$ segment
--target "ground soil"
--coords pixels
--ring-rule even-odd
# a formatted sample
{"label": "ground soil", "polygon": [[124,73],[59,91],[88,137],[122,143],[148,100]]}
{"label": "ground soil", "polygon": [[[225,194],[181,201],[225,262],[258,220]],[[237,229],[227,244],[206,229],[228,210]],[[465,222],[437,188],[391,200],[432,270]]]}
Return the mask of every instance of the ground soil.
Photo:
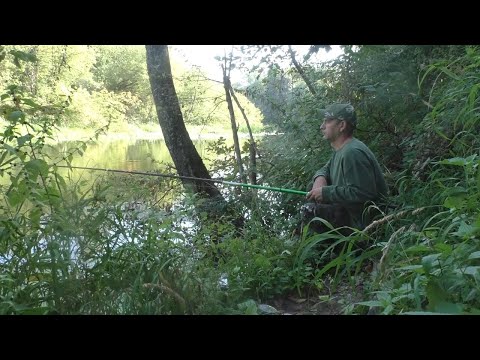
{"label": "ground soil", "polygon": [[[354,304],[363,301],[367,301],[364,289],[365,280],[369,277],[369,270],[356,275],[355,280],[344,281],[336,286],[328,285],[328,281],[324,281],[325,286],[321,289],[304,288],[299,291],[295,290],[277,297],[265,303],[275,308],[277,314],[288,315],[335,315],[350,314]],[[365,309],[361,309],[357,306],[357,312]]]}

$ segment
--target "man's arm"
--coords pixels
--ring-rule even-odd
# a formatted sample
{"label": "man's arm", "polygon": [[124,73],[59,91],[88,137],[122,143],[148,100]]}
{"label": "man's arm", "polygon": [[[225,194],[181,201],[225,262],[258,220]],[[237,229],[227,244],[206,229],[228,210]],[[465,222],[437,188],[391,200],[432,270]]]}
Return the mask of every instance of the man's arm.
{"label": "man's arm", "polygon": [[306,200],[311,201],[322,202],[322,187],[327,185],[330,173],[330,165],[331,161],[330,159],[324,167],[315,173],[314,178],[314,183],[311,191],[307,193]]}
{"label": "man's arm", "polygon": [[368,156],[362,151],[356,150],[345,154],[342,166],[343,168],[344,186],[326,186],[322,188],[322,201],[330,202],[349,203],[360,203],[375,199],[378,193],[376,187],[374,166]]}
{"label": "man's arm", "polygon": [[311,188],[315,188],[315,183],[318,177],[323,177],[326,182],[325,185],[327,185],[327,184],[330,179],[330,172],[331,158],[321,169],[317,171],[313,177],[314,182],[314,186]]}

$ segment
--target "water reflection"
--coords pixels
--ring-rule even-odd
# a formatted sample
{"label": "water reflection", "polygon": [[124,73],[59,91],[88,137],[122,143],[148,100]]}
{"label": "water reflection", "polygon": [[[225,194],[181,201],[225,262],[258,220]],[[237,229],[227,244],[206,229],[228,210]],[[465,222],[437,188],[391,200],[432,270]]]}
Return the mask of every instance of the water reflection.
{"label": "water reflection", "polygon": [[[167,164],[174,164],[164,140],[132,140],[123,139],[119,140],[105,141],[89,144],[83,156],[77,153],[73,155],[72,166],[83,166],[126,170],[151,171],[157,169],[160,163]],[[71,152],[80,145],[74,142],[65,142],[57,145],[54,149],[56,152],[55,158],[59,159],[65,154]],[[207,154],[207,149],[208,141],[195,141],[194,144],[200,156],[208,163],[208,158],[213,154]]]}
{"label": "water reflection", "polygon": [[[64,142],[44,147],[45,160],[50,164],[67,165],[66,161],[61,159],[67,158],[71,154],[71,166],[98,168],[131,171],[147,171],[161,172],[168,165],[173,165],[172,159],[164,141],[160,139],[153,140],[141,139],[134,140],[128,139],[111,139],[105,138],[93,143],[89,143],[84,151],[82,151],[84,142],[75,141]],[[95,179],[102,175],[102,171],[92,171],[77,169],[58,168],[58,172],[66,180],[67,184],[75,186],[77,190],[82,190],[90,189]],[[216,140],[198,140],[193,141],[199,155],[208,169],[216,157],[215,152],[207,148]],[[0,190],[5,191],[11,184],[10,176],[5,172],[0,178]],[[228,140],[226,146],[231,146],[233,142]],[[224,176],[214,172],[213,177]]]}

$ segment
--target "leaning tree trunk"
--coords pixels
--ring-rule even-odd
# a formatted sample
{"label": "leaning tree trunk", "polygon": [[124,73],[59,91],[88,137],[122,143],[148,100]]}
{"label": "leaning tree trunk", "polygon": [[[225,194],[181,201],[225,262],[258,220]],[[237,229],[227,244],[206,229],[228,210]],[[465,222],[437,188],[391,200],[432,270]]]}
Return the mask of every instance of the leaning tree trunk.
{"label": "leaning tree trunk", "polygon": [[306,75],[303,69],[296,59],[293,51],[291,45],[289,45],[289,53],[292,61],[297,71],[302,78],[306,84],[308,88],[313,95],[317,95],[317,93],[313,85]]}
{"label": "leaning tree trunk", "polygon": [[[210,175],[189,136],[184,123],[177,95],[175,89],[172,76],[167,45],[146,45],[147,65],[148,73],[158,117],[165,141],[179,175],[207,179],[211,179]],[[203,196],[212,197],[221,197],[221,193],[213,183],[199,180],[189,180],[181,179],[185,188]]]}
{"label": "leaning tree trunk", "polygon": [[238,136],[238,131],[237,127],[234,113],[233,106],[230,94],[230,90],[231,86],[229,77],[227,75],[226,68],[222,67],[223,73],[223,81],[226,97],[227,104],[230,116],[234,143],[234,147],[236,156],[237,164],[240,178],[243,183],[246,183],[246,178],[244,172],[242,163],[240,146]]}
{"label": "leaning tree trunk", "polygon": [[256,177],[256,157],[258,152],[248,118],[244,110],[236,96],[230,82],[229,81],[231,95],[235,101],[243,116],[247,126],[249,132],[250,138],[249,151],[250,149],[250,169],[249,173],[250,183],[255,185],[257,184]]}

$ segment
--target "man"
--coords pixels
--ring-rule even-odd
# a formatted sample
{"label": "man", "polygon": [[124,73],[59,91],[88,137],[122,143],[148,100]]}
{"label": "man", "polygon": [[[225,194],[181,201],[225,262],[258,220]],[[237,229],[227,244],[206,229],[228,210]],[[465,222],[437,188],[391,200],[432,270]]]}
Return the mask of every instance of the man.
{"label": "man", "polygon": [[[324,167],[315,173],[312,188],[306,195],[307,200],[314,202],[310,207],[310,218],[316,216],[328,220],[334,227],[347,226],[362,229],[371,221],[371,217],[364,212],[366,203],[370,201],[377,202],[387,195],[387,186],[377,159],[368,147],[361,141],[352,136],[357,124],[357,118],[353,106],[349,104],[336,103],[328,106],[322,111],[324,118],[320,128],[323,134],[323,138],[328,141],[334,150],[334,154]],[[322,232],[318,228],[318,223],[313,225],[315,231]]]}

